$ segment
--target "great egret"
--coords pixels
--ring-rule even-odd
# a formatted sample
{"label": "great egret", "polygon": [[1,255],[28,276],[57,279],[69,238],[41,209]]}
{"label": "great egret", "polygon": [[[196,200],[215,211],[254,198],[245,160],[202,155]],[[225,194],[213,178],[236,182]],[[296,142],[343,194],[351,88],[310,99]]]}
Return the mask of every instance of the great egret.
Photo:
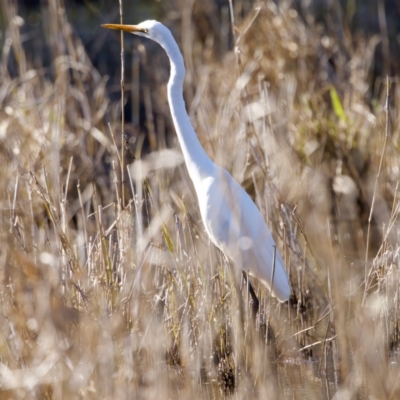
{"label": "great egret", "polygon": [[192,126],[186,110],[183,95],[183,86],[185,75],[184,61],[178,46],[169,29],[159,22],[150,20],[134,25],[106,24],[101,26],[106,28],[125,31],[154,40],[164,48],[170,60],[171,68],[168,86],[168,99],[174,124],[190,177],[193,182],[197,195],[202,219],[206,230],[213,243],[240,268],[249,272],[262,281],[282,303],[289,299],[291,288],[280,254],[276,250],[275,261],[275,267],[273,272],[273,248],[275,244],[270,232],[260,212],[250,197],[226,170],[213,163],[202,147]]}

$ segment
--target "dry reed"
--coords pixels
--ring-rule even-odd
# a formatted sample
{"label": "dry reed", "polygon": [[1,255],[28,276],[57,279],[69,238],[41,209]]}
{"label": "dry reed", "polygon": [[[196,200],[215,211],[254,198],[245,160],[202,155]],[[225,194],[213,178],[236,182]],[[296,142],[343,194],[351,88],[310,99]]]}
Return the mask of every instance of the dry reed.
{"label": "dry reed", "polygon": [[[260,313],[252,320],[248,289],[240,274],[210,242],[201,223],[196,198],[173,135],[165,95],[167,69],[152,60],[142,43],[135,42],[132,83],[133,111],[139,112],[138,98],[142,95],[151,141],[147,147],[144,133],[137,134],[134,142],[120,134],[121,104],[109,104],[105,82],[91,63],[67,18],[62,0],[48,0],[42,10],[47,16],[45,27],[52,62],[50,74],[30,64],[21,41],[21,20],[12,0],[0,3],[7,26],[3,36],[0,72],[1,235],[0,264],[0,399],[139,398],[325,398],[396,398],[400,394],[398,349],[399,341],[399,249],[398,242],[399,118],[396,111],[400,95],[397,77],[376,80],[380,95],[374,97],[370,75],[376,39],[353,39],[345,29],[330,30],[317,24],[308,13],[302,16],[285,1],[250,4],[236,0],[217,17],[214,2],[171,1],[168,6],[183,11],[181,19],[165,19],[180,41],[188,70],[185,93],[190,117],[209,156],[227,169],[253,197],[272,230],[291,279],[293,294],[290,303],[279,305],[255,279],[251,279],[260,300]],[[147,78],[139,89],[139,61]]]}

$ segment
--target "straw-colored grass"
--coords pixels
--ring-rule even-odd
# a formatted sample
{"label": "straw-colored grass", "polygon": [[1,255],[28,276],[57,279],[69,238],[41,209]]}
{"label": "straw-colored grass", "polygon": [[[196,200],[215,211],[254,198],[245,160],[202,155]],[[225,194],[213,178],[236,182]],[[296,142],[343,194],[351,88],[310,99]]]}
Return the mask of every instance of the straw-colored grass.
{"label": "straw-colored grass", "polygon": [[[179,40],[188,70],[185,96],[192,121],[208,156],[229,170],[255,200],[272,231],[284,259],[294,292],[290,301],[280,305],[256,279],[250,278],[260,300],[260,312],[252,319],[250,296],[241,274],[208,240],[201,221],[197,201],[173,133],[166,97],[167,67],[153,60],[163,60],[162,49],[154,47],[154,59],[145,50],[148,43],[135,41],[135,55],[147,77],[141,88],[126,69],[127,96],[134,96],[134,112],[141,99],[147,122],[135,136],[127,121],[125,130],[130,133],[127,144],[121,143],[121,105],[108,102],[106,82],[92,65],[79,38],[73,33],[60,0],[49,0],[42,9],[52,62],[50,70],[41,70],[27,58],[21,40],[21,23],[13,0],[0,3],[7,27],[1,39],[0,84],[1,224],[0,279],[0,399],[251,398],[302,399],[398,398],[400,391],[398,350],[399,340],[399,227],[398,222],[399,130],[397,77],[370,79],[376,38],[354,40],[346,29],[329,30],[281,1],[279,7],[268,0],[256,6],[237,1],[217,18],[211,2],[171,2],[170,6],[183,12],[178,19],[164,19]],[[230,23],[229,12],[235,16],[235,28]],[[121,164],[125,174],[121,183]]]}

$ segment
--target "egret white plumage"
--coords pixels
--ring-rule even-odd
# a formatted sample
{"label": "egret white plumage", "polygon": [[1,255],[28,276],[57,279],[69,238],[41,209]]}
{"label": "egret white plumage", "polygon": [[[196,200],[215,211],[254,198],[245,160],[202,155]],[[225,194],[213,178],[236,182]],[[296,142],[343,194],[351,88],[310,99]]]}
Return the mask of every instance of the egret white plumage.
{"label": "egret white plumage", "polygon": [[213,163],[202,147],[193,128],[186,110],[183,95],[183,86],[185,75],[185,69],[183,57],[169,29],[157,21],[146,21],[136,25],[105,24],[101,26],[107,28],[125,31],[154,40],[164,48],[170,60],[171,68],[168,86],[168,99],[175,129],[178,137],[188,171],[197,194],[201,216],[206,230],[213,243],[242,270],[248,271],[263,282],[270,289],[272,294],[282,302],[289,299],[291,289],[281,256],[277,250],[273,261],[273,249],[275,244],[269,229],[256,205],[245,191],[226,170]]}

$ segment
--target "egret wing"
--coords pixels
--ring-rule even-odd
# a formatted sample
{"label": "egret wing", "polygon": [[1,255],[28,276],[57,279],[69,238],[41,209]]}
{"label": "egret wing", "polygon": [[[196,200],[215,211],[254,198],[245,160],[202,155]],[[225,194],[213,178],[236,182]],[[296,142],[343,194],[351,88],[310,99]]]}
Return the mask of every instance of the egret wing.
{"label": "egret wing", "polygon": [[[205,180],[203,190],[203,199],[199,198],[200,208],[207,232],[214,243],[240,268],[249,272],[261,280],[270,288],[273,266],[273,248],[275,244],[269,229],[256,205],[241,186],[224,169],[218,168],[218,174]],[[290,287],[287,275],[280,255],[277,250],[275,260],[274,283],[271,291],[279,300],[284,301],[290,297]]]}

